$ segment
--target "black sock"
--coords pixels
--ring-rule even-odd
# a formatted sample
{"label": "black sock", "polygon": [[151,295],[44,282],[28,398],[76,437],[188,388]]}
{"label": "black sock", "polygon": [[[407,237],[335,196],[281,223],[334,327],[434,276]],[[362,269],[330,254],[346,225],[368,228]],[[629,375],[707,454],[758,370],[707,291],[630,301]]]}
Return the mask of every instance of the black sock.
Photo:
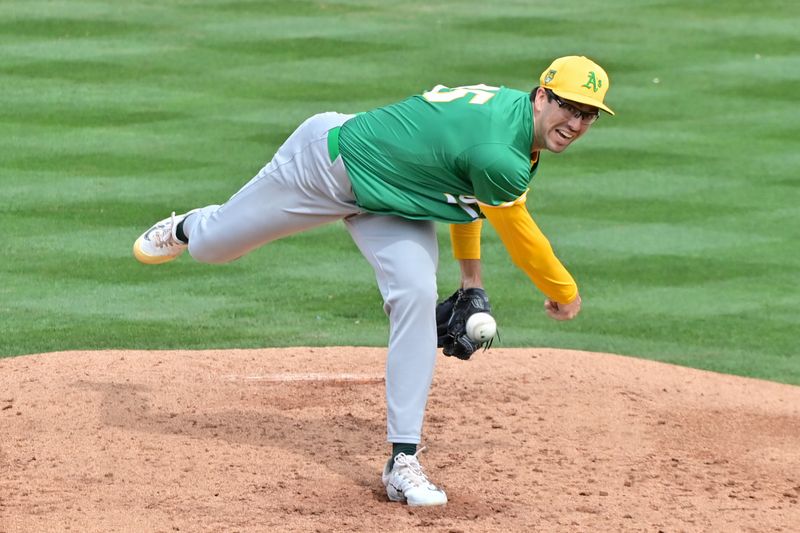
{"label": "black sock", "polygon": [[409,443],[392,443],[392,456],[391,461],[393,462],[395,458],[399,453],[403,453],[407,455],[414,455],[417,450],[417,444]]}
{"label": "black sock", "polygon": [[183,228],[184,223],[185,219],[180,221],[177,225],[175,229],[175,235],[178,240],[188,245],[188,238],[185,234]]}

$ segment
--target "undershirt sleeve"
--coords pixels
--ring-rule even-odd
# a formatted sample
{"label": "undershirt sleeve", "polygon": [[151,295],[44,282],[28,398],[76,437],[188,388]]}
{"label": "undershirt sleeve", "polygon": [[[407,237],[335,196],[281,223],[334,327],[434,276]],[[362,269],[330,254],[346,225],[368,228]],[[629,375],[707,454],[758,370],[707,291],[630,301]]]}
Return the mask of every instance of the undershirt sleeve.
{"label": "undershirt sleeve", "polygon": [[515,265],[525,272],[538,289],[553,301],[564,304],[572,302],[578,294],[578,287],[572,276],[557,258],[549,242],[532,218],[526,207],[525,202],[522,201],[500,207],[481,205],[481,210],[492,225],[509,253]]}
{"label": "undershirt sleeve", "polygon": [[478,219],[470,223],[462,224],[450,224],[450,232],[453,254],[456,259],[480,259],[480,236],[482,225],[482,219]]}

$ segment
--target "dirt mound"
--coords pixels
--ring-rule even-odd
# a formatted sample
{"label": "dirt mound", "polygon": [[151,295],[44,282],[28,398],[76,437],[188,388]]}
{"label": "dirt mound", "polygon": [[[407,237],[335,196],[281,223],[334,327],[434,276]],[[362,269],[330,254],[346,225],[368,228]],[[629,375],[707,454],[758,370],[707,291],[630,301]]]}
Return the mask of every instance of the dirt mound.
{"label": "dirt mound", "polygon": [[442,508],[413,509],[388,501],[378,478],[390,447],[385,443],[383,349],[343,347],[185,352],[64,352],[0,360],[0,528],[1,532],[60,530],[83,531],[405,531],[414,528],[439,532],[503,531],[796,531],[800,516],[800,388],[716,374],[618,356],[546,349],[492,349],[465,363],[440,356],[426,421],[422,462],[432,479],[446,489],[450,502]]}

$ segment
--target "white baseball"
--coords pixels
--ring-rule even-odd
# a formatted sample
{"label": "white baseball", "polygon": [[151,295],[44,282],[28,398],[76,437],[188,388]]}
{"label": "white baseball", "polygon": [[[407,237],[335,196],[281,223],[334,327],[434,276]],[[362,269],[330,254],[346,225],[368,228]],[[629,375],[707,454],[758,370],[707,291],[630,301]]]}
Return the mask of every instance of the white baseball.
{"label": "white baseball", "polygon": [[483,312],[473,314],[469,317],[466,323],[466,333],[473,341],[481,343],[488,341],[495,336],[497,327],[495,319],[490,314]]}

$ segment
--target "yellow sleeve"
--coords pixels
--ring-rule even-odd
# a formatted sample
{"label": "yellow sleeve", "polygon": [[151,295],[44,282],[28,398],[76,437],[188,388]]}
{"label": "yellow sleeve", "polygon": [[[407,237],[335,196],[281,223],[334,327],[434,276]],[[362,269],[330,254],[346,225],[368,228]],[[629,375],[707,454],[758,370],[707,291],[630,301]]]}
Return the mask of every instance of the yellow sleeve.
{"label": "yellow sleeve", "polygon": [[549,298],[559,303],[567,304],[574,300],[578,293],[577,284],[555,255],[549,242],[533,220],[523,201],[509,205],[507,204],[498,207],[481,204],[481,210],[495,229],[509,253],[514,263],[527,274],[534,284]]}
{"label": "yellow sleeve", "polygon": [[454,257],[459,260],[466,259],[480,259],[480,234],[482,226],[482,220],[478,219],[470,223],[464,224],[450,224],[450,231],[453,253]]}

